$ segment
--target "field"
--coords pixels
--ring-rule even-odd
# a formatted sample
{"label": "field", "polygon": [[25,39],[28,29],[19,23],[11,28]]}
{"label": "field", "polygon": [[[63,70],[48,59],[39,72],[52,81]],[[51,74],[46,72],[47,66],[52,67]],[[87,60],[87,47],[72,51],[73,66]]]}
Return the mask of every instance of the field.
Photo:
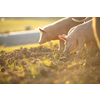
{"label": "field", "polygon": [[46,25],[50,24],[58,20],[59,19],[61,19],[59,17],[54,19],[51,18],[50,20],[46,19],[42,20],[43,19],[35,19],[37,20],[33,19],[34,20],[30,19],[28,19],[24,20],[26,19],[22,20],[6,20],[2,22],[0,22],[0,34],[3,33],[7,33],[17,31],[24,31],[26,26],[30,26],[31,27],[30,30],[34,30],[35,28],[42,27]]}
{"label": "field", "polygon": [[73,51],[73,52],[66,54],[65,55],[62,51],[58,51],[58,41],[53,41],[40,45],[36,44],[28,45],[13,47],[8,47],[6,48],[2,46],[0,48],[0,70],[1,68],[0,75],[0,83],[3,84],[45,84],[97,84],[99,83],[100,85],[100,51],[98,51],[95,49],[91,52],[87,54],[86,51],[86,47],[83,48],[83,51],[81,55],[79,56],[75,54],[77,53]]}
{"label": "field", "polygon": [[[52,41],[41,45],[37,44],[21,45],[23,46],[8,47],[0,46],[0,84],[100,84],[100,51],[99,51],[95,48],[90,52],[88,54],[85,46],[84,47],[81,55],[77,55],[75,51],[74,51],[70,53],[65,53],[64,55],[63,51],[58,51],[58,41]],[[0,33],[8,33],[14,31],[21,31],[25,30],[25,27],[29,25],[30,27],[31,25],[31,30],[34,30],[35,28],[42,27],[55,21],[59,19],[46,20],[48,19],[42,20],[30,20],[26,19],[28,20],[6,20],[2,22],[0,22]]]}

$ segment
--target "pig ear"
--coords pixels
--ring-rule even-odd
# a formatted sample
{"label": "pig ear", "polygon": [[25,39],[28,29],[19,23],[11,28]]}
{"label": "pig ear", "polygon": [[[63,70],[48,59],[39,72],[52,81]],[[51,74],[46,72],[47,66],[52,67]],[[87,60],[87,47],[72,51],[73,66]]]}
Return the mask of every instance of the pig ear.
{"label": "pig ear", "polygon": [[66,36],[59,35],[59,38],[63,40],[68,40],[64,37]]}
{"label": "pig ear", "polygon": [[43,29],[39,27],[38,29],[42,32],[46,33]]}

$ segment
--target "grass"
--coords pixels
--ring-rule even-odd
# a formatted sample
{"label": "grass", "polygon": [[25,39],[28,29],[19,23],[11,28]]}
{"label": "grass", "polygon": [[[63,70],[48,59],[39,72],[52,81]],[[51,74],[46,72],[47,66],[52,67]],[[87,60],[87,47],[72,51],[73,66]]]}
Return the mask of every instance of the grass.
{"label": "grass", "polygon": [[0,33],[6,33],[4,32],[8,33],[6,32],[10,33],[8,32],[19,31],[24,31],[26,26],[31,26],[31,30],[34,30],[35,28],[42,27],[46,25],[50,24],[58,20],[59,19],[55,19],[47,20],[48,19],[42,20],[43,19],[39,20],[6,20],[2,22],[0,22]]}
{"label": "grass", "polygon": [[[61,51],[58,51],[58,41],[52,41],[42,45],[36,44],[24,45],[12,47],[8,47],[0,46],[0,77],[0,83],[5,84],[15,84],[13,83],[24,84],[63,84],[91,84],[95,83],[95,84],[99,83],[100,85],[100,60],[96,60],[97,54],[95,55],[89,55],[84,54],[86,52],[87,51],[83,50],[83,53],[84,55],[78,56],[73,53],[66,54]],[[98,53],[99,56],[100,54],[100,52],[96,52]],[[3,51],[1,53],[1,50],[5,50]],[[22,47],[21,49],[19,48]],[[95,59],[92,58],[94,57]]]}
{"label": "grass", "polygon": [[11,52],[17,49],[20,49],[20,47],[26,48],[25,47],[27,48],[40,46],[38,45],[40,44],[27,44],[29,45],[24,45],[16,46],[8,47],[4,47],[4,45],[2,45],[0,46],[0,50],[3,50],[7,52]]}
{"label": "grass", "polygon": [[[32,47],[37,47],[41,45],[39,44],[28,44],[26,45],[22,45],[9,47],[4,47],[4,45],[1,45],[0,47],[0,51],[5,50],[3,51],[10,52],[11,52],[17,49],[20,49],[20,47],[24,48],[27,47],[25,48],[30,49]],[[51,41],[47,43],[42,44],[41,46],[48,46],[46,47],[51,48],[51,44],[52,45],[58,44],[58,40],[54,41]]]}

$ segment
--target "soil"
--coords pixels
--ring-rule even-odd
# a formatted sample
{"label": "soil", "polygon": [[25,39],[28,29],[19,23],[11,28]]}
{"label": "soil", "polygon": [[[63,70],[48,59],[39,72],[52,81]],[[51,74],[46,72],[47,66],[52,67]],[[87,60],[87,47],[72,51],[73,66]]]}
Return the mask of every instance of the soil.
{"label": "soil", "polygon": [[78,55],[74,52],[64,54],[62,51],[58,51],[58,44],[54,45],[50,48],[46,47],[47,46],[31,47],[30,49],[24,48],[17,49],[12,52],[5,53],[7,52],[3,51],[0,51],[0,74],[0,84],[41,84],[100,84],[100,51],[95,49],[90,52],[91,53],[86,53],[86,48],[84,47],[81,55]]}

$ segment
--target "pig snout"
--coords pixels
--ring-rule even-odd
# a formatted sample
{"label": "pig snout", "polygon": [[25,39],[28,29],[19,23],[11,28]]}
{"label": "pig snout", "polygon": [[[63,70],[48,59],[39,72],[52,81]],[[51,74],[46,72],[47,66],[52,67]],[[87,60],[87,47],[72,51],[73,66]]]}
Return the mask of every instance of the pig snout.
{"label": "pig snout", "polygon": [[63,52],[65,53],[69,53],[67,49],[65,48]]}
{"label": "pig snout", "polygon": [[41,40],[37,43],[41,44],[45,43],[45,42]]}
{"label": "pig snout", "polygon": [[43,41],[40,37],[40,41],[39,39],[38,44],[43,44]]}
{"label": "pig snout", "polygon": [[43,44],[40,42],[38,42],[38,44]]}

